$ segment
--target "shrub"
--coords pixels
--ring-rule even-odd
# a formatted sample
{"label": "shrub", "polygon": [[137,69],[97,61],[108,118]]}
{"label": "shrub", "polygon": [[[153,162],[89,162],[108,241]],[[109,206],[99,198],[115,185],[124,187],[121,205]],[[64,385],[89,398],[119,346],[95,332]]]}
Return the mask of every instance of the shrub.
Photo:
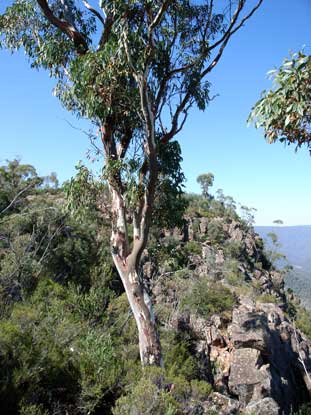
{"label": "shrub", "polygon": [[223,227],[223,222],[218,220],[213,220],[215,221],[211,221],[208,225],[208,229],[207,234],[209,239],[212,243],[219,244],[223,243],[225,239],[225,233]]}
{"label": "shrub", "polygon": [[165,367],[167,376],[170,378],[169,382],[172,382],[172,378],[180,376],[185,378],[188,381],[196,377],[197,373],[197,365],[194,357],[191,352],[191,343],[190,339],[181,338],[172,332],[166,332],[161,334],[161,341],[163,350],[164,360]]}
{"label": "shrub", "polygon": [[49,415],[47,410],[45,410],[42,406],[42,405],[31,404],[29,405],[24,405],[22,404],[20,408],[19,415]]}
{"label": "shrub", "polygon": [[256,301],[260,302],[261,303],[277,303],[277,300],[275,296],[271,294],[263,294],[261,295],[256,297]]}
{"label": "shrub", "polygon": [[204,318],[208,318],[212,315],[231,311],[236,302],[236,299],[229,289],[218,283],[211,283],[205,279],[201,279],[195,283],[190,293],[185,298],[182,303],[182,308],[189,311],[197,314]]}
{"label": "shrub", "polygon": [[243,255],[244,248],[244,244],[242,241],[232,240],[227,240],[224,244],[224,252],[225,256],[235,259],[241,259]]}
{"label": "shrub", "polygon": [[193,399],[198,401],[202,401],[206,400],[213,390],[211,385],[210,384],[206,382],[201,380],[194,379],[190,381],[191,389],[191,395]]}
{"label": "shrub", "polygon": [[181,415],[178,404],[170,394],[162,390],[149,379],[144,376],[138,383],[131,388],[126,396],[119,398],[113,411],[113,415],[140,415],[144,414],[157,415]]}
{"label": "shrub", "polygon": [[311,311],[305,309],[301,307],[297,307],[296,322],[296,324],[297,328],[301,330],[310,340],[311,338]]}
{"label": "shrub", "polygon": [[1,376],[0,405],[2,410],[9,415],[18,413],[18,406],[24,414],[44,415],[46,410],[49,413],[66,413],[68,408],[74,408],[71,413],[78,412],[78,408],[89,414],[93,413],[97,406],[105,407],[112,404],[105,399],[110,399],[109,392],[116,388],[120,375],[119,355],[108,331],[103,333],[102,329],[90,326],[75,315],[70,306],[70,290],[50,280],[40,282],[36,291],[27,303],[15,305],[10,320],[1,320],[0,327],[1,334],[0,343],[0,370]]}
{"label": "shrub", "polygon": [[202,247],[200,243],[196,241],[192,240],[194,241],[190,241],[185,244],[184,248],[188,254],[192,254],[201,255],[202,253]]}
{"label": "shrub", "polygon": [[304,404],[297,410],[299,411],[291,411],[291,414],[289,415],[311,415],[311,408],[310,404]]}

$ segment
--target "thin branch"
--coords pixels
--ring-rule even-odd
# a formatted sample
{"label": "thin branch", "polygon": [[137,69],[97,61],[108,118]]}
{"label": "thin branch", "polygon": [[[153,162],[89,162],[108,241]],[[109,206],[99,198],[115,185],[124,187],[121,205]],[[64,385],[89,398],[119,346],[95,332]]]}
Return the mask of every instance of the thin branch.
{"label": "thin branch", "polygon": [[151,31],[160,23],[163,16],[169,5],[171,1],[172,0],[167,0],[165,1],[164,1],[157,14],[154,19],[152,23],[150,24],[149,29]]}
{"label": "thin branch", "polygon": [[[243,0],[240,0],[238,6],[234,15],[231,21],[229,28],[226,32],[222,38],[209,48],[209,51],[221,44],[221,46],[217,54],[213,60],[207,68],[203,70],[197,82],[197,84],[216,66],[220,59],[232,35],[238,31],[242,26],[255,12],[260,6],[263,0],[259,0],[255,7],[248,13],[234,29],[233,28],[237,21],[241,11],[245,3]],[[172,126],[170,131],[164,135],[161,141],[162,143],[166,143],[174,137],[180,130],[178,123],[179,117],[186,107],[189,101],[192,97],[192,93],[187,92],[182,100],[178,106],[172,119]]]}
{"label": "thin branch", "polygon": [[239,0],[239,2],[235,12],[231,20],[230,24],[228,28],[220,39],[215,43],[209,47],[210,52],[212,50],[224,42],[228,36],[230,36],[231,31],[235,25],[243,8],[245,4],[245,0]]}
{"label": "thin branch", "polygon": [[105,25],[105,20],[101,14],[94,8],[85,0],[83,0],[83,3],[86,8],[98,18],[103,25]]}
{"label": "thin branch", "polygon": [[104,154],[101,148],[98,147],[95,142],[96,138],[96,135],[95,135],[90,132],[88,132],[81,128],[75,126],[70,122],[68,120],[64,119],[64,120],[69,126],[75,130],[79,131],[88,137],[92,146],[96,150],[97,154],[99,154],[103,156]]}
{"label": "thin branch", "polygon": [[213,7],[213,0],[211,0],[209,6],[209,11],[206,25],[205,25],[203,37],[203,42],[207,41],[206,40],[206,37],[208,29],[210,26],[212,17]]}
{"label": "thin branch", "polygon": [[161,142],[163,144],[165,144],[174,137],[179,129],[178,126],[178,122],[180,114],[183,112],[186,106],[191,98],[191,93],[188,91],[178,106],[172,118],[172,125],[171,130],[162,137]]}
{"label": "thin branch", "polygon": [[251,18],[251,17],[260,6],[262,4],[263,0],[259,0],[259,1],[255,7],[251,10],[249,14],[245,16],[237,26],[233,29],[234,26],[237,21],[239,15],[244,5],[244,1],[240,1],[237,9],[231,21],[229,28],[223,36],[223,37],[210,47],[209,48],[210,51],[219,46],[228,36],[229,38],[242,27],[247,20]]}
{"label": "thin branch", "polygon": [[18,193],[17,194],[9,204],[9,205],[0,212],[0,214],[4,214],[7,210],[9,210],[21,195],[36,184],[37,183],[31,183],[24,188]]}
{"label": "thin branch", "polygon": [[59,231],[62,229],[63,225],[64,224],[60,224],[54,232],[49,239],[44,251],[39,261],[38,260],[38,265],[40,265],[40,268],[38,272],[37,271],[37,276],[39,275],[42,269],[42,265],[41,265],[46,256],[48,252],[48,250],[53,240]]}

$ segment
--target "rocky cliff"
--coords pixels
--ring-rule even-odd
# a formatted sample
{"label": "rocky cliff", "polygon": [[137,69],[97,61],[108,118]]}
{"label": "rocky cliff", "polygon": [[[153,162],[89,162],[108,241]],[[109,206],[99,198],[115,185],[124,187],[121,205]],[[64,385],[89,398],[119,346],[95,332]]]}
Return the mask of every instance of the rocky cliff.
{"label": "rocky cliff", "polygon": [[[154,258],[145,263],[145,272],[149,274],[151,284],[156,301],[156,308],[161,315],[161,321],[166,316],[165,324],[166,328],[190,334],[193,341],[193,352],[200,363],[200,377],[213,385],[213,392],[205,402],[187,402],[184,408],[186,414],[248,414],[265,415],[292,414],[304,403],[310,401],[311,383],[311,341],[294,325],[292,313],[292,304],[285,292],[282,273],[274,268],[265,255],[261,240],[251,227],[245,227],[242,222],[230,220],[225,222],[223,218],[196,218],[187,221],[183,232],[173,231],[165,234],[161,242],[162,246],[167,246],[173,260],[178,254],[178,249],[189,252],[188,261],[182,270],[175,271],[173,266],[169,267],[167,260],[157,264]],[[216,306],[204,314],[198,305],[198,291],[194,291],[198,284],[205,284],[209,287],[222,285],[234,298],[234,307],[225,311],[215,312]],[[212,230],[216,228],[222,239],[219,243],[211,238]],[[184,300],[193,295],[196,300],[190,304]],[[175,239],[174,247],[168,245]]]}

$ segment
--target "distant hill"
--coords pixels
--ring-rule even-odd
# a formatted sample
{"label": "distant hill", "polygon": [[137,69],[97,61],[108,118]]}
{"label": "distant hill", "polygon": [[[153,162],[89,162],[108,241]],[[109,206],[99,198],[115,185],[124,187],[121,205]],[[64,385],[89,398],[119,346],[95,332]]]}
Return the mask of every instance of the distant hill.
{"label": "distant hill", "polygon": [[269,239],[267,235],[272,232],[277,235],[280,246],[277,250],[285,255],[286,255],[288,261],[295,269],[285,278],[286,286],[293,289],[300,297],[304,305],[311,309],[311,225],[305,225],[303,226],[259,226],[255,227],[256,232],[265,240],[267,241],[269,247]]}

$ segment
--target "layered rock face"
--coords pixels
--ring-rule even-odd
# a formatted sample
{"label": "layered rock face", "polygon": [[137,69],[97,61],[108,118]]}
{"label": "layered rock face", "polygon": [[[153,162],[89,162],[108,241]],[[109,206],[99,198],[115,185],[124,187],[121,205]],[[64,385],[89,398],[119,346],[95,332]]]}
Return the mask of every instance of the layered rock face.
{"label": "layered rock face", "polygon": [[[233,414],[243,412],[247,414],[276,414],[290,414],[293,408],[297,408],[301,403],[308,400],[311,389],[310,379],[308,375],[311,371],[311,343],[285,318],[282,309],[274,304],[259,303],[255,304],[245,303],[242,298],[240,305],[233,310],[232,323],[226,327],[215,323],[215,319],[204,323],[194,318],[190,320],[189,328],[194,331],[199,340],[197,353],[209,360],[209,366],[215,368],[212,381],[217,393],[212,395],[210,399],[210,405],[220,414]],[[220,394],[231,400],[221,398]]]}
{"label": "layered rock face", "polygon": [[[163,280],[155,281],[153,288],[157,302],[171,307],[171,317],[168,324],[178,330],[191,332],[195,340],[195,355],[200,363],[201,378],[211,383],[214,391],[205,403],[201,403],[200,410],[189,409],[189,414],[211,414],[228,415],[232,414],[267,415],[289,415],[295,412],[302,403],[310,401],[311,385],[311,342],[297,329],[287,316],[288,305],[285,293],[282,275],[272,267],[258,267],[246,259],[239,262],[239,268],[245,279],[245,284],[256,286],[257,294],[273,298],[275,302],[257,301],[256,296],[242,293],[227,282],[222,273],[222,266],[226,259],[223,250],[212,246],[206,240],[201,243],[202,255],[193,255],[190,279],[200,278],[217,279],[235,293],[237,301],[230,318],[215,314],[205,320],[194,313],[180,312],[178,307],[172,308],[172,304],[177,304],[179,300],[178,288],[163,289]],[[246,258],[259,258],[262,254],[256,247],[257,235],[249,229],[246,233],[238,222],[223,225],[228,240],[241,242]],[[208,221],[204,218],[197,223],[197,230],[202,236],[207,233]],[[192,223],[187,228],[186,237],[191,239],[195,238]],[[185,238],[185,234],[178,236],[181,240]]]}

